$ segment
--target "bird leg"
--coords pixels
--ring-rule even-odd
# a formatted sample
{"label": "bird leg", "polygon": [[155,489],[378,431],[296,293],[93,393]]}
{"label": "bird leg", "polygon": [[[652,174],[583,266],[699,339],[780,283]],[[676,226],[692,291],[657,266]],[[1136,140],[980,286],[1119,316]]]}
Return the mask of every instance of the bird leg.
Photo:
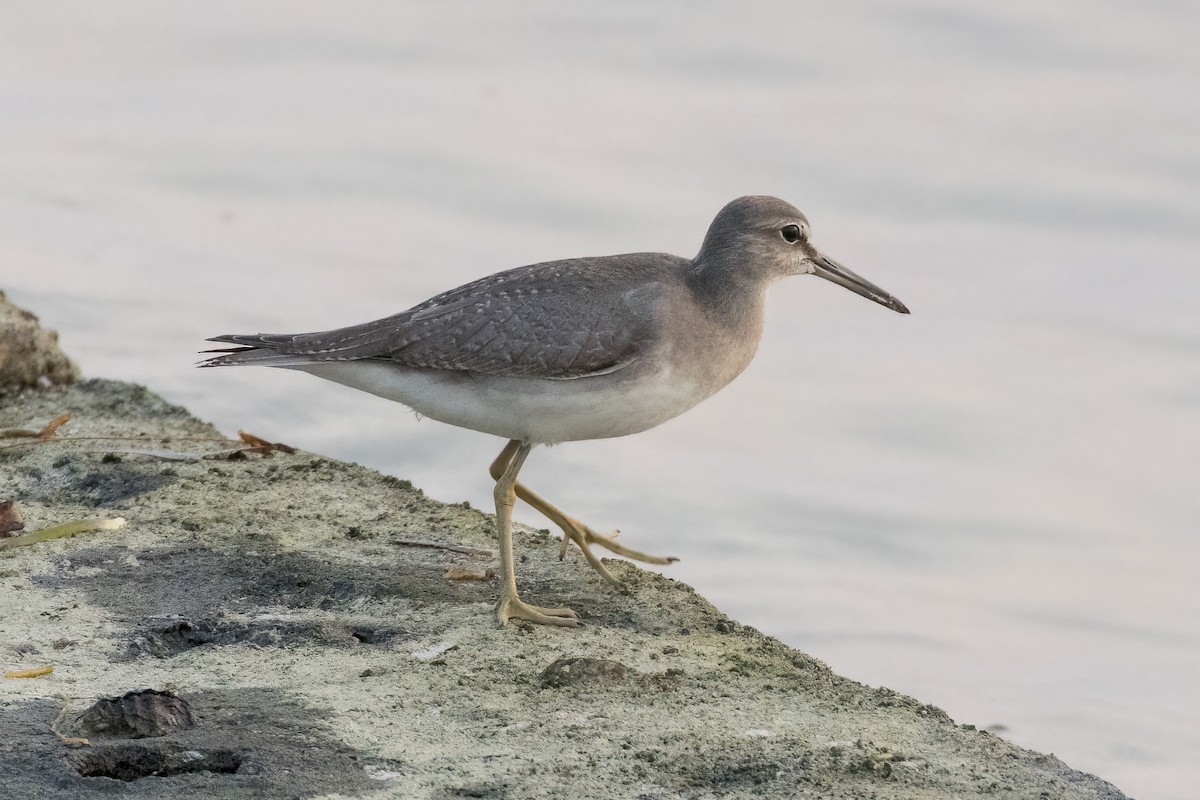
{"label": "bird leg", "polygon": [[[593,531],[590,527],[563,512],[520,482],[515,482],[514,487],[516,496],[530,505],[560,527],[564,534],[559,560],[564,559],[570,542],[576,543],[593,569],[614,586],[621,587],[620,581],[614,577],[592,551],[590,545],[596,544],[617,554],[646,563],[659,564],[669,564],[679,560],[674,557],[661,557],[648,554],[624,546],[614,541],[618,531],[607,535]],[[514,459],[514,455],[522,445],[518,440],[511,440],[501,452],[488,469],[494,479],[499,480],[505,469]]]}
{"label": "bird leg", "polygon": [[531,449],[531,445],[513,442],[517,447],[503,472],[498,476],[494,491],[501,567],[501,593],[496,607],[498,619],[501,626],[507,625],[510,619],[516,618],[535,623],[560,626],[577,626],[578,622],[575,612],[568,608],[542,608],[525,603],[518,595],[515,577],[515,567],[512,544],[512,511],[517,496],[514,490],[517,475]]}

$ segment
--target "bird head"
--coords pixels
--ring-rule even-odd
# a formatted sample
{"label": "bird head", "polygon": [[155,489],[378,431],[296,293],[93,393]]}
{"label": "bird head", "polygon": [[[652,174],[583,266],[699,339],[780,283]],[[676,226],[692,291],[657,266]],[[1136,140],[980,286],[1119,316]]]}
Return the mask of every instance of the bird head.
{"label": "bird head", "polygon": [[811,226],[804,214],[787,202],[771,196],[745,196],[732,201],[719,212],[710,227],[696,261],[703,263],[722,263],[725,269],[733,269],[744,273],[753,280],[764,282],[787,275],[810,274],[819,276],[900,313],[910,313],[905,305],[889,293],[820,252],[813,243]]}

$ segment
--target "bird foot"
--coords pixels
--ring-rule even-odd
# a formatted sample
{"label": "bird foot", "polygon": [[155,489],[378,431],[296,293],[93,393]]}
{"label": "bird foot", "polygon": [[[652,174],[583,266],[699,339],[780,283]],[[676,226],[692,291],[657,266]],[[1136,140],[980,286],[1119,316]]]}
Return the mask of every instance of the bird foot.
{"label": "bird foot", "polygon": [[579,621],[574,611],[568,608],[547,608],[535,606],[526,603],[515,594],[505,591],[501,595],[496,608],[497,615],[500,626],[504,627],[513,619],[521,619],[532,623],[564,627],[575,627],[579,625]]}
{"label": "bird foot", "polygon": [[680,560],[675,557],[663,557],[651,555],[622,545],[615,541],[620,531],[615,531],[610,534],[602,534],[595,531],[585,524],[571,517],[566,517],[566,524],[560,525],[565,533],[560,550],[560,560],[565,558],[570,543],[573,542],[580,548],[588,562],[600,575],[617,588],[623,588],[622,583],[611,574],[591,549],[590,545],[595,544],[621,556],[645,563],[658,564],[669,564]]}

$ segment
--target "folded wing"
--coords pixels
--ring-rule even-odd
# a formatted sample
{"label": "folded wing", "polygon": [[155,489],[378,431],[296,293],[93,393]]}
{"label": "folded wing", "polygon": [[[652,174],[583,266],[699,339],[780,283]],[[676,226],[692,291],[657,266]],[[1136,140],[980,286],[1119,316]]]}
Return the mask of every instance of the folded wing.
{"label": "folded wing", "polygon": [[[662,287],[645,253],[626,256],[549,262],[502,272],[446,292],[400,314],[356,326],[318,333],[288,334],[224,335],[209,340],[239,345],[201,364],[206,367],[239,364],[294,366],[332,360],[387,359],[405,366],[472,373],[566,380],[619,370],[635,362],[656,336],[647,322],[655,317],[648,310],[661,297]],[[632,272],[645,278],[642,282],[629,280]]]}

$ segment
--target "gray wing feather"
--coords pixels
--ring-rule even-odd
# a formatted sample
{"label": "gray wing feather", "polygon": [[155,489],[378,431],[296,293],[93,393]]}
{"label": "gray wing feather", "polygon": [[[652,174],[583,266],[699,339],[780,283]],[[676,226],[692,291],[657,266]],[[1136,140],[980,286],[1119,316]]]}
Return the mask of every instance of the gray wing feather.
{"label": "gray wing feather", "polygon": [[316,360],[388,359],[407,366],[493,375],[570,379],[615,371],[634,363],[654,335],[652,308],[661,292],[659,269],[685,260],[659,254],[633,254],[595,259],[577,259],[533,265],[492,275],[442,294],[397,315],[361,325],[326,332],[291,335],[224,336],[213,339],[271,351],[272,356]]}

